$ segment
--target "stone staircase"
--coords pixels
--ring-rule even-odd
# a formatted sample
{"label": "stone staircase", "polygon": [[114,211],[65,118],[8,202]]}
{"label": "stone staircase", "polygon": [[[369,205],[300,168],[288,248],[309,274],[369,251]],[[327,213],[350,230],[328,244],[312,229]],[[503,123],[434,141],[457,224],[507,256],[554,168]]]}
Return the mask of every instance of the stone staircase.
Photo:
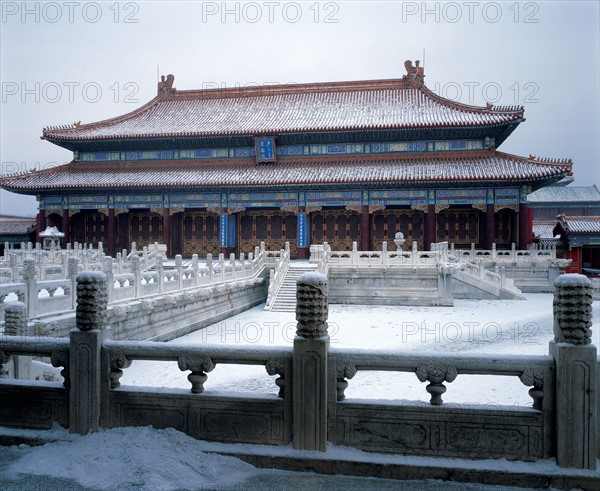
{"label": "stone staircase", "polygon": [[270,310],[278,312],[294,312],[296,307],[296,290],[297,280],[299,276],[306,272],[315,272],[317,267],[316,264],[311,264],[307,262],[291,262]]}

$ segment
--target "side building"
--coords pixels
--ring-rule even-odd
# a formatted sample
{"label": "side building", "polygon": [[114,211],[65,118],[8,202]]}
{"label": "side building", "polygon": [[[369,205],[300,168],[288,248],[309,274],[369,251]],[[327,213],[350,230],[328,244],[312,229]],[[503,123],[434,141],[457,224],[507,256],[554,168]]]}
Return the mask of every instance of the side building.
{"label": "side building", "polygon": [[421,248],[429,248],[432,242],[449,241],[459,245],[508,248],[512,242],[525,249],[532,241],[532,217],[527,198],[531,192],[572,175],[572,161],[516,156],[497,149],[524,119],[524,107],[468,106],[439,97],[425,86],[423,68],[407,60],[407,74],[400,79],[179,91],[173,87],[174,76],[162,77],[156,98],[133,112],[106,121],[43,129],[43,139],[72,151],[74,159],[66,165],[0,179],[0,186],[9,191],[38,196],[37,231],[54,224],[65,234],[64,242],[103,242],[111,255],[135,241],[139,246],[158,241],[167,245],[168,254],[248,253],[262,240],[269,249],[280,249],[289,240],[293,257],[308,258],[310,243],[328,242],[333,249],[348,250],[356,240],[361,250],[380,249],[383,241],[392,241],[396,232],[404,233],[407,248],[415,240]]}

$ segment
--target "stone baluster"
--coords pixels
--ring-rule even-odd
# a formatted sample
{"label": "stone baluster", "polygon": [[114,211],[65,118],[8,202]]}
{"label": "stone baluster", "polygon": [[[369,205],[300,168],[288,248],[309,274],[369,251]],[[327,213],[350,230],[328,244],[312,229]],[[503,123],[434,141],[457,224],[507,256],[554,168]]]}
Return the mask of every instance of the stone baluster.
{"label": "stone baluster", "polygon": [[341,401],[345,399],[345,391],[348,386],[348,383],[346,379],[352,379],[355,375],[357,371],[356,366],[351,362],[343,358],[341,358],[336,361],[336,395],[337,401]]}
{"label": "stone baluster", "polygon": [[411,257],[412,255],[412,265],[415,266],[417,265],[418,261],[418,255],[417,242],[415,241],[413,241],[412,246],[412,252]]}
{"label": "stone baluster", "polygon": [[450,365],[428,364],[418,365],[415,373],[420,381],[423,382],[429,381],[430,382],[426,387],[427,392],[431,395],[430,402],[431,405],[442,405],[443,403],[442,396],[447,390],[443,383],[444,382],[450,383],[456,379],[457,375],[457,371],[455,367]]}
{"label": "stone baluster", "polygon": [[215,365],[210,357],[206,355],[198,355],[184,354],[178,357],[178,366],[181,371],[191,370],[191,373],[187,377],[192,385],[191,393],[198,394],[204,392],[204,384],[208,377],[206,374],[214,369]]}
{"label": "stone baluster", "polygon": [[[357,242],[353,240],[352,245],[352,249],[351,256],[352,264],[353,266],[358,264],[359,257],[357,247]],[[326,252],[323,257],[326,258]]]}
{"label": "stone baluster", "polygon": [[287,362],[286,358],[272,358],[267,361],[265,366],[267,373],[271,376],[278,375],[278,378],[274,381],[279,388],[278,397],[285,398],[285,378]]}
{"label": "stone baluster", "polygon": [[23,303],[18,301],[7,303],[5,310],[5,324],[4,333],[9,336],[27,336],[28,332],[27,323],[27,306]]}
{"label": "stone baluster", "polygon": [[70,393],[70,411],[69,415],[70,431],[74,433],[85,434],[98,429],[100,424],[101,380],[101,353],[102,331],[106,328],[107,314],[107,278],[103,272],[82,272],[77,277],[77,296],[76,319],[77,329],[70,333],[69,371],[71,380]]}
{"label": "stone baluster", "polygon": [[514,263],[516,263],[517,259],[516,249],[516,245],[517,244],[513,243],[511,245],[511,261]]}
{"label": "stone baluster", "polygon": [[240,252],[239,259],[241,266],[241,277],[244,278],[246,277],[246,273],[245,254]]}
{"label": "stone baluster", "polygon": [[497,258],[497,251],[496,244],[494,241],[492,244],[492,251],[491,256],[492,254],[492,260],[496,260]]}
{"label": "stone baluster", "polygon": [[109,374],[110,384],[110,388],[113,389],[120,387],[120,379],[123,374],[123,369],[131,366],[132,361],[128,359],[121,353],[116,353],[111,351],[109,354],[109,365],[110,369]]}
{"label": "stone baluster", "polygon": [[581,274],[566,274],[558,277],[554,283],[555,288],[553,306],[555,339],[550,342],[550,354],[555,358],[556,374],[556,409],[555,413],[556,429],[556,458],[558,466],[592,469],[596,469],[597,434],[596,427],[598,419],[597,394],[597,348],[591,343],[592,309],[592,292],[590,279]]}
{"label": "stone baluster", "polygon": [[325,451],[327,439],[327,372],[329,342],[327,318],[328,318],[328,287],[327,278],[319,273],[304,273],[297,279],[297,303],[296,310],[297,328],[293,351],[293,371],[294,375],[293,392],[293,448],[300,450],[308,450]]}

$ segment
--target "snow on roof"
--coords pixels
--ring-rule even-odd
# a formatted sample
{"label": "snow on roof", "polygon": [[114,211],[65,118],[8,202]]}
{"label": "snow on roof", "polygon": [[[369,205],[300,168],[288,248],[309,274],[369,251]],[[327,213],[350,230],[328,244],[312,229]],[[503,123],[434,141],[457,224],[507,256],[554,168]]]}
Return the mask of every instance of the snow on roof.
{"label": "snow on roof", "polygon": [[403,79],[368,81],[279,85],[256,87],[179,91],[172,89],[161,91],[156,98],[137,110],[115,118],[94,123],[45,128],[42,136],[53,141],[81,141],[132,138],[158,138],[184,136],[280,134],[290,132],[338,131],[365,129],[375,130],[396,128],[489,126],[521,121],[524,111],[522,106],[480,107],[465,105],[440,97],[421,84]]}
{"label": "snow on roof", "polygon": [[567,227],[568,233],[589,233],[600,234],[600,216],[569,216],[561,215],[559,218],[559,222]]}
{"label": "snow on roof", "polygon": [[557,221],[555,220],[541,220],[539,221],[534,221],[533,223],[532,230],[534,235],[540,237],[540,239],[551,239],[555,237],[553,230],[556,225]]}
{"label": "snow on roof", "polygon": [[527,200],[533,203],[556,202],[589,202],[600,203],[600,190],[594,185],[592,186],[548,186],[540,189],[528,195]]}
{"label": "snow on roof", "polygon": [[487,151],[469,155],[427,156],[416,154],[390,158],[367,157],[363,158],[280,158],[276,164],[257,164],[253,159],[196,161],[113,162],[89,164],[75,162],[50,169],[0,179],[0,187],[19,192],[66,189],[98,189],[167,188],[193,186],[209,187],[262,187],[299,186],[317,184],[343,185],[364,183],[405,185],[409,183],[500,181],[505,182],[542,181],[559,177],[571,172],[572,163],[568,161],[535,160],[494,151]]}
{"label": "snow on roof", "polygon": [[6,236],[7,235],[27,235],[33,227],[35,223],[35,218],[31,217],[24,217],[9,215],[0,215],[0,235]]}

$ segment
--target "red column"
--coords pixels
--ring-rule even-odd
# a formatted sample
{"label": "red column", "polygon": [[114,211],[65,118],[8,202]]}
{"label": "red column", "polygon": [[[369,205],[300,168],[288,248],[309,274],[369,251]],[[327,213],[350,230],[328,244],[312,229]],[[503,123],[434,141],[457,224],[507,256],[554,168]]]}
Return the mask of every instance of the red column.
{"label": "red column", "polygon": [[113,208],[109,208],[108,213],[108,255],[115,258],[115,211]]}
{"label": "red column", "polygon": [[361,231],[360,250],[366,251],[370,250],[370,244],[369,209],[368,205],[362,205],[361,222]]}
{"label": "red column", "polygon": [[66,248],[66,245],[70,242],[69,221],[69,209],[64,209],[63,212],[62,218],[61,231],[64,235],[62,242],[62,247]]}
{"label": "red column", "polygon": [[487,204],[486,213],[486,238],[485,245],[486,249],[490,250],[492,249],[492,245],[495,240],[495,212],[493,204]]}
{"label": "red column", "polygon": [[532,232],[530,216],[530,208],[525,204],[523,203],[519,205],[519,212],[518,216],[519,224],[519,235],[518,248],[521,250],[526,250],[528,246],[531,242],[531,236]]}
{"label": "red column", "polygon": [[171,252],[170,233],[170,229],[171,217],[168,209],[165,209],[163,214],[162,233],[162,241],[167,247],[167,256]]}
{"label": "red column", "polygon": [[436,226],[435,205],[430,204],[427,209],[426,226],[426,239],[427,243],[424,246],[425,250],[430,250],[432,243],[436,242]]}
{"label": "red column", "polygon": [[44,210],[40,210],[37,215],[36,218],[36,242],[40,243],[40,236],[39,234],[45,230],[46,226],[46,219],[45,212]]}

